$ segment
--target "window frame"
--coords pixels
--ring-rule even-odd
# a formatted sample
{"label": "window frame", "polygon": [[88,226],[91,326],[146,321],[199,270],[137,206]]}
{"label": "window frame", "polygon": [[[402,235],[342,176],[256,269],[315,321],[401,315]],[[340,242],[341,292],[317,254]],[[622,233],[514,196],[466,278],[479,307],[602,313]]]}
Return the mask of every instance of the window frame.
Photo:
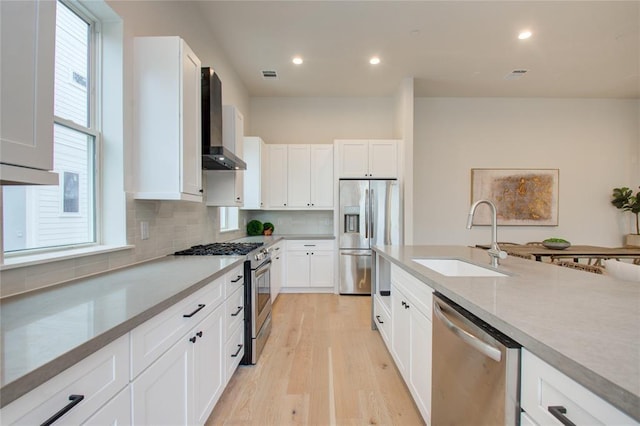
{"label": "window frame", "polygon": [[[219,219],[220,231],[221,233],[239,231],[239,208],[234,206],[229,206],[227,207],[220,207],[219,209],[220,221]],[[235,211],[235,214],[231,213]]]}

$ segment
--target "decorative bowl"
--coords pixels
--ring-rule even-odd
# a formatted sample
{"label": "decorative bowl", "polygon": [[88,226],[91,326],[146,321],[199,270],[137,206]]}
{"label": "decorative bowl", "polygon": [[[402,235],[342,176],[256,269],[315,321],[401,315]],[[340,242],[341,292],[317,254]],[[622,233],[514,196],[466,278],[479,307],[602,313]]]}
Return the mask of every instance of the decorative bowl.
{"label": "decorative bowl", "polygon": [[567,248],[571,246],[571,243],[567,242],[542,242],[543,246],[549,249],[558,250],[562,250]]}

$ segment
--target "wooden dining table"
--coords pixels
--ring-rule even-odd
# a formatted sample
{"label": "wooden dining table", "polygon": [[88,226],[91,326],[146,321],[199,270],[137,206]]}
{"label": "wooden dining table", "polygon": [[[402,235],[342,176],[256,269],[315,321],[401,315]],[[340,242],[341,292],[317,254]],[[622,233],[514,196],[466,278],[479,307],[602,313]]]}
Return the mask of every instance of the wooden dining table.
{"label": "wooden dining table", "polygon": [[[549,258],[552,262],[556,259],[572,259],[577,262],[581,259],[588,259],[588,263],[601,264],[601,260],[610,259],[632,259],[636,262],[640,262],[640,247],[624,247],[616,248],[585,245],[573,245],[565,249],[550,249],[540,245],[534,245],[522,244],[520,245],[506,244],[501,246],[502,250],[520,257],[529,255],[535,257],[535,261],[542,261],[543,258]],[[475,245],[480,248],[488,249],[489,245]]]}

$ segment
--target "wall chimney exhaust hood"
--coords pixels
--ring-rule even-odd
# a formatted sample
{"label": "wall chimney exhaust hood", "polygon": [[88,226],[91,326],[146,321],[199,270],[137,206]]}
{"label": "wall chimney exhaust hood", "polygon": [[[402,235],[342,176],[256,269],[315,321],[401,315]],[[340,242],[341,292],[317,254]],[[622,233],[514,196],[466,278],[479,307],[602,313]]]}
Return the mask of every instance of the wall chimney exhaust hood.
{"label": "wall chimney exhaust hood", "polygon": [[221,81],[211,68],[204,66],[201,70],[201,83],[202,101],[201,105],[202,113],[202,168],[205,170],[246,170],[246,163],[229,149],[223,145],[222,128],[222,102]]}

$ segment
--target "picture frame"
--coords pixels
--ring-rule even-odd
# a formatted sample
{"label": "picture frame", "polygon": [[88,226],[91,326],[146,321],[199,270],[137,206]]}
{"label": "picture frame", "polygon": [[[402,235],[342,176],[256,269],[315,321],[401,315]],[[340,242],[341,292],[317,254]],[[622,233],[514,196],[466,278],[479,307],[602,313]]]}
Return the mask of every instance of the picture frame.
{"label": "picture frame", "polygon": [[[471,203],[482,199],[491,201],[495,204],[497,212],[497,224],[504,226],[558,226],[559,186],[559,169],[498,169],[472,168],[471,173]],[[479,208],[473,219],[473,225],[491,225],[490,209]]]}

